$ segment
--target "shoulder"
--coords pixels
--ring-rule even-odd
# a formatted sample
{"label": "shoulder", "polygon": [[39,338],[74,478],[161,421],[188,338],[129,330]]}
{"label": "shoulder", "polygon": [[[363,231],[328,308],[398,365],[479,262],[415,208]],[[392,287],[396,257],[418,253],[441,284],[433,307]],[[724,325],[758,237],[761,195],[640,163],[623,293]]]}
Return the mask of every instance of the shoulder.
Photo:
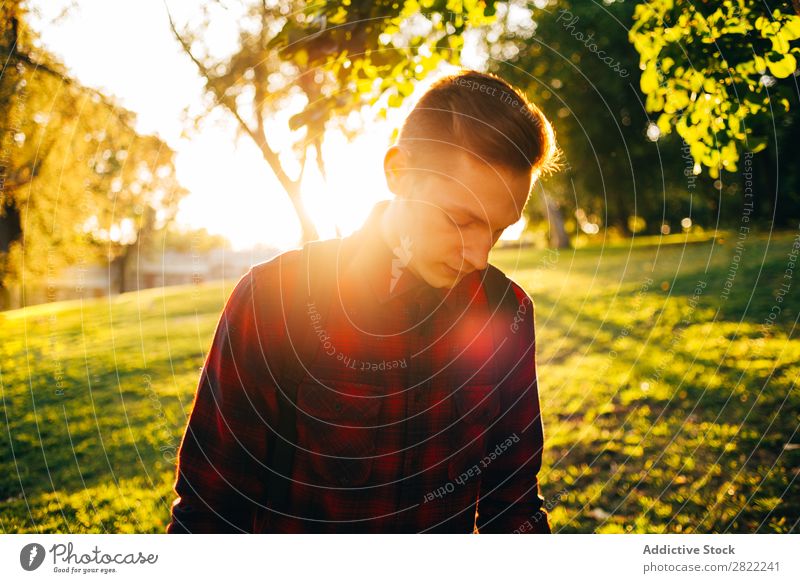
{"label": "shoulder", "polygon": [[273,279],[279,277],[283,269],[295,270],[299,264],[302,251],[300,248],[286,251],[268,260],[253,265],[249,270],[241,279],[248,278],[256,282]]}
{"label": "shoulder", "polygon": [[[533,307],[533,299],[518,282],[511,278],[494,265],[489,264],[486,275],[488,284],[492,285],[506,294],[509,304],[516,304],[516,308],[529,307],[532,311]],[[509,290],[513,295],[508,294]]]}
{"label": "shoulder", "polygon": [[533,344],[535,337],[535,322],[533,301],[530,296],[521,285],[509,277],[490,263],[487,275],[487,283],[494,282],[487,286],[487,295],[494,293],[495,297],[502,293],[502,299],[488,297],[489,305],[500,303],[498,313],[502,313],[503,327],[506,334],[518,339],[519,349],[524,352]]}
{"label": "shoulder", "polygon": [[513,290],[517,299],[518,306],[529,306],[533,309],[533,299],[526,291],[523,287],[511,278],[507,278],[510,282]]}
{"label": "shoulder", "polygon": [[298,272],[309,269],[308,260],[312,268],[316,263],[316,268],[328,264],[331,260],[335,260],[335,255],[343,242],[350,239],[331,238],[322,240],[313,241],[301,247],[286,251],[268,260],[253,265],[237,282],[234,294],[241,288],[250,292],[259,303],[279,304],[287,303],[286,298],[293,297],[294,288],[296,284]]}
{"label": "shoulder", "polygon": [[271,259],[252,265],[236,282],[226,301],[225,311],[229,313],[251,311],[263,314],[271,306],[281,305],[281,300],[291,296],[291,283],[300,264],[301,249],[293,249],[279,254]]}
{"label": "shoulder", "polygon": [[331,239],[318,240],[307,243],[302,247],[289,250],[284,252],[269,260],[253,265],[246,275],[250,277],[256,282],[284,277],[295,273],[302,265],[305,253],[310,251],[312,256],[320,258],[329,258],[330,253],[336,253],[343,242],[350,242],[350,238],[343,239],[339,238],[329,238]]}

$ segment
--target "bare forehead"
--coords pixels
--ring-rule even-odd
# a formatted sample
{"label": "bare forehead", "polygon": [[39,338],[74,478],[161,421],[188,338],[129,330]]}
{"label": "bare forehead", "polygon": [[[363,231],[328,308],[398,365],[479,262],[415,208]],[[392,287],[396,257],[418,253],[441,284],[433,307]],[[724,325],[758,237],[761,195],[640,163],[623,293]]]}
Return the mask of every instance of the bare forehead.
{"label": "bare forehead", "polygon": [[523,173],[483,165],[477,167],[461,168],[461,172],[442,174],[441,178],[446,187],[436,191],[438,202],[448,211],[460,212],[499,228],[515,223],[519,218],[528,195],[531,183],[530,176]]}

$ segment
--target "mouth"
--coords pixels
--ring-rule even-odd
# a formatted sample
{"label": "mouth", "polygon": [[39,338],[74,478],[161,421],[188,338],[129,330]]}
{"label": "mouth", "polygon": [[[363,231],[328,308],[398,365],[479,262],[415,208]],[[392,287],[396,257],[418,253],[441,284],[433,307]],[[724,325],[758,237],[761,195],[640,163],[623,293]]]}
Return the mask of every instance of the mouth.
{"label": "mouth", "polygon": [[443,262],[443,266],[448,275],[452,277],[459,277],[463,275],[466,275],[466,273],[461,271],[461,270],[450,267],[448,264],[444,263]]}

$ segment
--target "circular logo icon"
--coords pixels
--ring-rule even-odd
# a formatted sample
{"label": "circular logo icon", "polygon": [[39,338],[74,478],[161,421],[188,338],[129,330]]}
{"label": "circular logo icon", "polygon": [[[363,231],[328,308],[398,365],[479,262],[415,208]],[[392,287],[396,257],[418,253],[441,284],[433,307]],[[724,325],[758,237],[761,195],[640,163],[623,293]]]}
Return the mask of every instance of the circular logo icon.
{"label": "circular logo icon", "polygon": [[23,547],[20,553],[20,563],[23,569],[27,571],[32,571],[41,566],[45,558],[45,550],[43,546],[37,543],[30,543]]}

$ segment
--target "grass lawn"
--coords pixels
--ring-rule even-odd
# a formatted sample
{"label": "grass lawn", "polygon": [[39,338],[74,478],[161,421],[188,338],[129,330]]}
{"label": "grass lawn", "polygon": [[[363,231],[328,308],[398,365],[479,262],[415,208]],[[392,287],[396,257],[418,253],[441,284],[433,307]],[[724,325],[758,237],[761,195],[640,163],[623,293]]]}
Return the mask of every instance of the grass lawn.
{"label": "grass lawn", "polygon": [[[640,244],[561,251],[503,249],[495,252],[492,260],[528,290],[536,304],[537,348],[546,448],[540,480],[555,532],[798,532],[800,515],[800,399],[796,385],[800,371],[800,342],[797,338],[800,278],[785,277],[796,233],[761,235],[751,232],[737,251],[737,237],[685,244],[675,237],[666,245]],[[149,290],[108,299],[52,304],[0,313],[0,392],[3,429],[0,444],[0,532],[162,532],[168,520],[175,456],[207,348],[226,297],[235,281],[198,286]]]}

